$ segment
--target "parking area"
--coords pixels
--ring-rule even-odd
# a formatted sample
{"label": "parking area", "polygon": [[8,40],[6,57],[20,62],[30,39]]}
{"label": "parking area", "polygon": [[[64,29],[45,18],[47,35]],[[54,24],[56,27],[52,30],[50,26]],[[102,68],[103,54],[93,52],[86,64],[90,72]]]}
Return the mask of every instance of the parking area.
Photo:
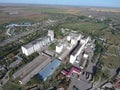
{"label": "parking area", "polygon": [[92,85],[86,80],[84,76],[80,75],[80,80],[79,80],[75,78],[71,78],[71,82],[67,90],[73,90],[73,88],[74,86],[78,88],[79,90],[83,90],[90,89]]}

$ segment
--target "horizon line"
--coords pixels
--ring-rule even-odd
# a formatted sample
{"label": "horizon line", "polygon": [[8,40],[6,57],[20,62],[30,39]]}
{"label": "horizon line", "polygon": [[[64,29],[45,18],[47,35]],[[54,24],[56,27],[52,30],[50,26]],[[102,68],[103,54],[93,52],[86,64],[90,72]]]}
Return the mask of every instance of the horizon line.
{"label": "horizon line", "polygon": [[18,3],[14,2],[16,3],[0,3],[1,4],[15,4],[13,5],[17,4],[21,4],[22,6],[22,4],[27,5],[46,5],[53,6],[51,5],[56,6],[66,6],[79,7],[90,7],[103,8],[113,8],[120,9],[120,7],[116,7],[112,6],[114,7],[110,6],[101,6],[89,5],[90,6],[86,5],[73,5],[61,4],[46,4],[34,3]]}

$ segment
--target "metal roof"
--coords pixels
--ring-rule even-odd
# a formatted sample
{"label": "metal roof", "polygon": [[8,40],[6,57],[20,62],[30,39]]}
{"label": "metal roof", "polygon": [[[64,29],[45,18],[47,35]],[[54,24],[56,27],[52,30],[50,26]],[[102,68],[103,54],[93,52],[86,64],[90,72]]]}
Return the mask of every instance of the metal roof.
{"label": "metal roof", "polygon": [[56,59],[50,63],[45,67],[43,67],[45,68],[41,70],[38,74],[40,76],[40,80],[41,79],[45,81],[46,80],[48,76],[52,75],[52,74],[60,64],[62,62],[60,60]]}
{"label": "metal roof", "polygon": [[11,67],[15,67],[20,63],[21,63],[23,59],[17,55],[14,57],[14,59],[15,61],[8,66]]}
{"label": "metal roof", "polygon": [[35,74],[39,73],[40,69],[41,70],[47,65],[51,62],[51,59],[48,57],[41,54],[42,55],[40,55],[33,60],[32,61],[21,68],[13,74],[14,79],[18,78],[21,83],[22,84],[26,84]]}
{"label": "metal roof", "polygon": [[80,74],[81,70],[81,69],[74,66],[72,66],[69,71],[63,70],[60,72],[63,74],[67,76],[67,77],[71,77],[71,76],[73,72],[76,73]]}
{"label": "metal roof", "polygon": [[36,44],[40,42],[45,41],[45,39],[47,39],[51,37],[47,36],[43,38],[39,38],[23,46],[23,47],[28,48],[29,48]]}

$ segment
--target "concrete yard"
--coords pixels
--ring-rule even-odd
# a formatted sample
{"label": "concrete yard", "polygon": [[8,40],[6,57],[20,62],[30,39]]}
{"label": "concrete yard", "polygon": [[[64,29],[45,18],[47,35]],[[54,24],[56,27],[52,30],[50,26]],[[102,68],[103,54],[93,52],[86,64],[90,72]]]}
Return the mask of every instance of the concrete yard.
{"label": "concrete yard", "polygon": [[79,80],[75,78],[71,78],[71,82],[67,90],[73,90],[73,86],[75,86],[80,90],[85,90],[90,89],[92,85],[89,83],[88,82],[85,78],[85,76],[84,78],[81,74],[80,79],[81,80]]}

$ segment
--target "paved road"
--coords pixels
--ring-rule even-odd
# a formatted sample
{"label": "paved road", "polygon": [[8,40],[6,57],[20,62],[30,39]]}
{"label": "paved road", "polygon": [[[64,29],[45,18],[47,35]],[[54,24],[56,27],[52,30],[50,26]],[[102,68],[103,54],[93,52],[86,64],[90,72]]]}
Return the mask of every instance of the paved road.
{"label": "paved road", "polygon": [[11,29],[12,28],[8,28],[6,32],[7,35],[10,36],[12,35],[9,33]]}

